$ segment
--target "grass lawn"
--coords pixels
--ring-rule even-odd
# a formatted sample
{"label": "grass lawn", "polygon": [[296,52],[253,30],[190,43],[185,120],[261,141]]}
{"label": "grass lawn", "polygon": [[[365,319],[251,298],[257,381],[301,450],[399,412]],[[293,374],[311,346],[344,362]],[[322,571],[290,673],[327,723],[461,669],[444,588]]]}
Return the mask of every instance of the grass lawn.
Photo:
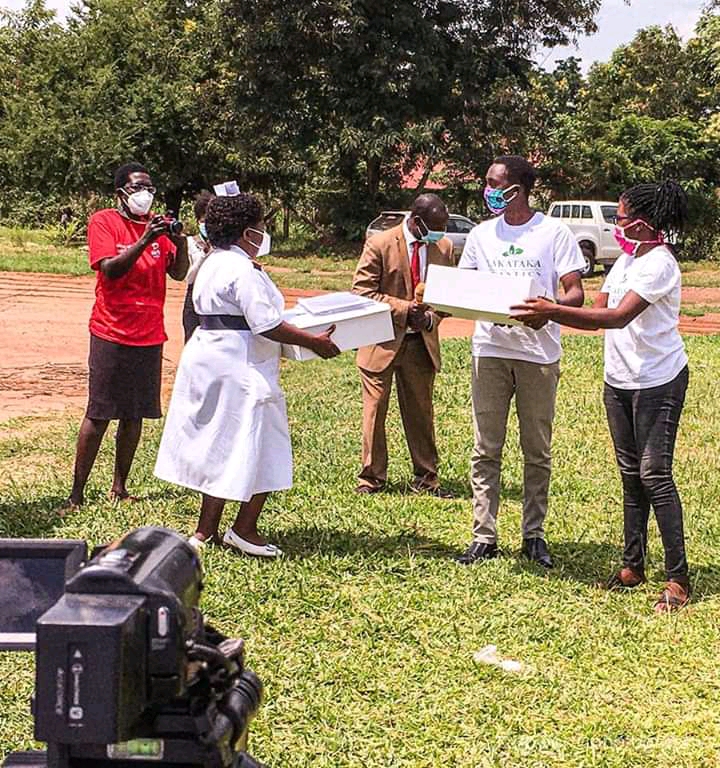
{"label": "grass lawn", "polygon": [[[468,341],[447,342],[435,399],[442,480],[460,496],[454,502],[408,496],[401,491],[411,472],[395,405],[388,416],[392,491],[368,498],[353,495],[360,437],[360,387],[350,354],[328,362],[286,364],[284,374],[296,460],[295,488],[272,498],[262,519],[266,532],[288,552],[283,562],[256,562],[218,549],[207,552],[203,612],[225,632],[247,638],[249,663],[266,683],[266,700],[251,730],[251,751],[267,765],[366,768],[452,766],[652,768],[717,766],[720,762],[720,572],[717,543],[720,536],[720,350],[718,337],[690,337],[691,384],[678,445],[676,474],[684,501],[695,599],[689,609],[674,617],[654,617],[650,606],[662,583],[662,553],[653,523],[648,585],[628,594],[608,593],[594,586],[618,565],[622,540],[620,489],[601,403],[601,341],[595,337],[568,337],[556,419],[553,477],[547,535],[558,567],[548,576],[518,558],[522,475],[515,417],[511,418],[503,479],[500,559],[468,569],[457,566],[450,557],[468,543],[471,515],[467,476],[472,437]],[[148,426],[135,464],[133,490],[146,498],[138,504],[114,508],[104,498],[112,472],[109,438],[91,480],[87,507],[61,522],[50,511],[67,491],[78,420],[65,416],[4,423],[0,443],[0,535],[80,537],[99,544],[141,524],[164,524],[191,533],[197,508],[196,495],[162,483],[151,476],[161,425]],[[0,654],[0,752],[29,747],[32,727],[28,704],[33,682],[33,658],[26,654]],[[501,654],[522,661],[526,672],[517,676],[473,663],[473,652],[492,642]]]}
{"label": "grass lawn", "polygon": [[51,243],[47,233],[42,230],[28,230],[17,228],[0,227],[0,271],[35,272],[70,275],[81,275],[90,273],[87,256],[87,249],[83,246],[57,246]]}
{"label": "grass lawn", "polygon": [[[349,289],[360,249],[359,244],[354,244],[346,250],[326,256],[310,255],[295,250],[295,241],[284,242],[279,240],[274,244],[277,249],[273,254],[263,259],[263,263],[270,268],[274,280],[280,287],[336,291]],[[82,246],[68,247],[53,245],[44,230],[26,230],[0,227],[0,271],[24,271],[74,275],[90,274],[86,248]],[[720,287],[720,267],[716,261],[681,262],[684,287],[715,288]],[[584,281],[586,290],[600,290],[604,279],[599,269],[595,277]]]}
{"label": "grass lawn", "polygon": [[[83,246],[66,247],[53,245],[42,230],[23,230],[0,227],[0,271],[35,272],[70,275],[85,275],[91,273],[87,258],[87,249]],[[357,254],[324,257],[284,254],[281,250],[278,254],[270,256],[263,260],[271,272],[276,283],[284,288],[297,288],[311,290],[349,290],[357,259]]]}

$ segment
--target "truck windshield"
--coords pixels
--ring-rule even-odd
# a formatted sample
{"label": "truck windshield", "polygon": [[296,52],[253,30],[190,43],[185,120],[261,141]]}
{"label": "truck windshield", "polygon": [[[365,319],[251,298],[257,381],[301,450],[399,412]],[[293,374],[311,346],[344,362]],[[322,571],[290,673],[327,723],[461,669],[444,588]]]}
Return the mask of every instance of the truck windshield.
{"label": "truck windshield", "polygon": [[616,216],[618,205],[601,205],[601,211],[604,221],[608,223],[614,223],[614,217]]}

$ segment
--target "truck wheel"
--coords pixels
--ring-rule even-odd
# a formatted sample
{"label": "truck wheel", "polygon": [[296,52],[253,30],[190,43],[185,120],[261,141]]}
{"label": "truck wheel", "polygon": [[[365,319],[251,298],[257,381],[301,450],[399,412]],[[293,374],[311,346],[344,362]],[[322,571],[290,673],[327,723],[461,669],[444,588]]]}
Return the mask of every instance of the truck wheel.
{"label": "truck wheel", "polygon": [[585,242],[580,243],[580,248],[585,261],[585,267],[582,271],[581,274],[583,278],[589,278],[593,276],[595,271],[595,252],[592,244]]}

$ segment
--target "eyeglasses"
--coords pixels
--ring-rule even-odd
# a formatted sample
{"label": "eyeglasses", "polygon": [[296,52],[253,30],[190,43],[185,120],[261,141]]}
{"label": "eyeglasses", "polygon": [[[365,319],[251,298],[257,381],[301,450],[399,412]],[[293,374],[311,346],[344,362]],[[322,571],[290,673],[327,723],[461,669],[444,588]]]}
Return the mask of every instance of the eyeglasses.
{"label": "eyeglasses", "polygon": [[127,190],[134,193],[134,192],[147,191],[154,195],[157,191],[155,186],[136,183],[134,184],[128,184],[124,187]]}

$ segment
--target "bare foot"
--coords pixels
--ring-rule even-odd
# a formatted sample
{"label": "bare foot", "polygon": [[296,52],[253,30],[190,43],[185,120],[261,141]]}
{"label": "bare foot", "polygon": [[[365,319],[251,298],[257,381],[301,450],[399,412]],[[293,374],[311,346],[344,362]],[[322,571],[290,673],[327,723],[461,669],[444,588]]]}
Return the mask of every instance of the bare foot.
{"label": "bare foot", "polygon": [[55,513],[58,517],[63,518],[69,513],[78,511],[81,507],[81,503],[74,502],[71,498],[67,498],[63,503],[54,510]]}
{"label": "bare foot", "polygon": [[111,502],[116,503],[123,503],[127,502],[132,503],[140,501],[142,497],[135,496],[126,491],[118,491],[111,489],[108,494],[108,498]]}

